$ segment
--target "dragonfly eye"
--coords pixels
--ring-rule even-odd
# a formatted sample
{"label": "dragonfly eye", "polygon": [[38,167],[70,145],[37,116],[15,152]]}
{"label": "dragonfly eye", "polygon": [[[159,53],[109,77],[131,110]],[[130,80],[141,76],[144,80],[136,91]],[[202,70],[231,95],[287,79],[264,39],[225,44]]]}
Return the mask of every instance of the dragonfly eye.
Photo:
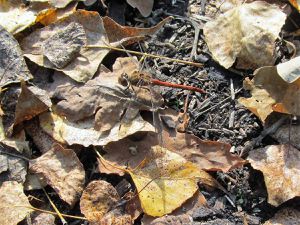
{"label": "dragonfly eye", "polygon": [[128,78],[129,80],[128,74],[123,72],[120,76],[118,80],[119,83],[124,86],[128,86],[129,83]]}

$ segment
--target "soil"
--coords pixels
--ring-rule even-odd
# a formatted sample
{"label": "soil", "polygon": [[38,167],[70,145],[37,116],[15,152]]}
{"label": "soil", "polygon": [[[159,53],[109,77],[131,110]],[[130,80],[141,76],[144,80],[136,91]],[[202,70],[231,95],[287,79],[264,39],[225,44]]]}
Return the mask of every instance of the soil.
{"label": "soil", "polygon": [[[130,46],[130,49],[179,59],[190,60],[205,64],[202,68],[195,67],[162,60],[147,59],[146,68],[156,77],[161,80],[196,86],[206,90],[206,94],[193,93],[188,96],[188,110],[190,117],[188,132],[192,133],[204,140],[212,140],[225,142],[234,146],[231,150],[235,154],[240,154],[245,145],[254,138],[258,136],[263,129],[262,123],[250,111],[238,104],[237,99],[242,96],[248,97],[249,93],[242,88],[244,78],[251,75],[253,71],[234,71],[226,70],[220,66],[213,60],[203,39],[202,27],[204,23],[198,23],[200,31],[197,52],[194,56],[190,56],[193,46],[195,30],[193,25],[188,19],[188,12],[190,7],[201,8],[201,3],[205,3],[198,14],[204,17],[213,17],[218,11],[214,1],[193,0],[189,1],[179,0],[175,1],[167,0],[156,0],[153,11],[150,17],[142,18],[137,10],[116,1],[109,1],[110,15],[120,23],[132,26],[149,27],[154,25],[169,15],[174,15],[174,19],[156,34],[144,42]],[[254,170],[249,164],[241,168],[235,169],[227,173],[217,172],[211,173],[230,193],[230,201],[222,192],[207,190],[203,187],[199,187],[212,210],[208,211],[201,208],[193,214],[194,224],[214,224],[218,225],[225,224],[261,224],[274,215],[279,208],[273,207],[267,203],[267,193],[262,174]],[[103,176],[95,172],[96,158],[92,151],[85,151],[79,156],[87,172],[88,181],[99,178],[108,180],[115,186],[124,179],[117,176]],[[179,89],[163,88],[162,94],[167,106],[178,111],[183,111],[188,92]],[[79,216],[80,212],[78,204],[71,212],[61,200],[53,197],[60,211]],[[104,62],[109,68],[112,64],[114,58],[124,54],[115,52],[106,58]],[[266,137],[259,146],[277,143],[271,137]],[[95,5],[88,8],[92,10],[97,9],[101,15],[105,15],[106,9]],[[282,205],[299,205],[299,200],[294,199]],[[78,220],[70,220],[70,224],[79,224]],[[236,93],[234,99],[231,98],[233,89]],[[35,196],[44,199],[43,195],[37,196],[35,191]],[[51,188],[47,188],[48,193],[52,192]],[[138,218],[135,224],[141,224]],[[130,177],[125,177],[129,181]],[[247,217],[247,223],[244,222]]]}

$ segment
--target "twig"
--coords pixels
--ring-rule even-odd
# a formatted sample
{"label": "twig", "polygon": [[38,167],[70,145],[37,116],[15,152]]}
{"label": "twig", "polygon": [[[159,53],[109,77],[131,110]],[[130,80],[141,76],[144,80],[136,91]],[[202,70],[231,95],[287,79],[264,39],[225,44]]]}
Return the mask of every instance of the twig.
{"label": "twig", "polygon": [[284,116],[281,117],[281,118],[269,127],[263,130],[259,136],[253,139],[247,144],[245,146],[242,150],[240,154],[239,153],[240,157],[242,157],[246,156],[249,152],[250,151],[255,147],[260,144],[264,137],[273,133],[276,132],[279,127],[284,124],[284,122],[290,117]]}
{"label": "twig", "polygon": [[14,153],[10,153],[2,150],[0,150],[0,154],[3,154],[18,158],[22,159],[26,161],[30,161],[30,159],[24,156],[15,154]]}
{"label": "twig", "polygon": [[175,59],[168,57],[160,55],[156,55],[148,53],[144,53],[131,50],[123,49],[111,46],[101,45],[87,45],[86,48],[98,48],[107,49],[124,52],[132,54],[139,55],[147,57],[162,59],[168,60],[174,62],[180,63],[197,67],[203,67],[203,64],[189,61],[177,59]]}
{"label": "twig", "polygon": [[[220,105],[227,101],[232,97],[230,96],[226,98],[221,101],[215,105],[203,111],[198,113],[195,117],[195,121],[196,120],[202,115],[214,109]],[[238,89],[235,93],[235,94],[239,93],[242,89],[241,87],[240,89]]]}
{"label": "twig", "polygon": [[59,211],[55,205],[52,201],[51,199],[44,188],[42,187],[43,190],[45,194],[51,205],[57,214],[61,221],[63,225],[66,225],[67,223],[63,216]]}
{"label": "twig", "polygon": [[[37,211],[45,213],[55,215],[59,215],[55,212],[50,211],[37,208],[36,208],[32,206],[25,206],[17,205],[14,207],[22,207],[31,209]],[[61,214],[63,217],[75,219],[86,220],[88,219],[84,217],[70,215],[66,214]]]}

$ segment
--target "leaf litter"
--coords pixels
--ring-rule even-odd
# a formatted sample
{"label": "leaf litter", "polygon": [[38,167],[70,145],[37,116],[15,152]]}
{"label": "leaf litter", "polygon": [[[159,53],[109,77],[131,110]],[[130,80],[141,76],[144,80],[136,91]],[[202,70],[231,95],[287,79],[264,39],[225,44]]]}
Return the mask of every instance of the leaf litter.
{"label": "leaf litter", "polygon": [[[153,2],[127,1],[132,7],[136,7],[144,18],[135,20],[134,24],[148,24],[148,28],[121,26],[109,17],[101,17],[97,11],[76,10],[77,5],[82,8],[82,3],[66,1],[43,1],[30,1],[27,6],[19,1],[14,6],[4,1],[0,17],[9,17],[13,23],[2,24],[1,31],[4,41],[1,46],[3,50],[1,88],[1,168],[0,180],[5,194],[10,192],[6,185],[16,186],[22,199],[22,213],[12,214],[19,208],[12,206],[4,199],[4,208],[10,210],[2,219],[12,218],[12,224],[19,223],[31,210],[27,198],[21,193],[23,189],[36,193],[47,184],[53,188],[60,199],[67,203],[70,210],[79,202],[81,210],[91,224],[131,224],[138,220],[145,224],[204,223],[210,221],[218,224],[243,220],[222,217],[215,209],[225,212],[242,211],[248,201],[232,191],[241,182],[231,177],[238,171],[245,172],[245,164],[250,163],[253,168],[263,172],[269,203],[278,206],[299,196],[296,186],[298,150],[290,145],[273,145],[250,151],[247,160],[237,156],[240,150],[222,141],[222,136],[213,140],[203,140],[189,133],[190,124],[196,121],[191,110],[204,107],[198,99],[209,102],[223,81],[210,77],[214,66],[209,68],[205,65],[198,71],[185,66],[165,62],[156,54],[175,56],[173,44],[181,44],[179,51],[183,58],[187,56],[190,30],[188,26],[178,29],[177,25],[191,20],[173,21],[163,28],[171,19],[157,10]],[[236,2],[216,18],[208,18],[193,14],[193,28],[201,21],[207,21],[203,31],[208,50],[201,36],[201,44],[191,47],[212,52],[212,58],[225,68],[257,69],[252,76],[251,71],[240,71],[250,77],[244,81],[244,88],[251,91],[252,98],[240,98],[239,101],[264,122],[272,116],[284,114],[298,115],[298,58],[289,59],[290,55],[280,51],[283,46],[279,35],[286,18],[287,7],[271,2],[257,1],[250,3],[241,4]],[[162,114],[151,121],[145,117],[145,111],[164,113],[166,103],[170,105],[175,96],[181,105],[185,98],[184,119]],[[287,142],[299,147],[293,135],[285,135],[296,129],[291,125],[286,125],[270,133],[282,144]],[[153,52],[157,55],[139,53],[143,58],[121,57],[111,50],[126,52],[127,45]],[[94,179],[95,165],[85,170],[90,165],[82,163],[91,159],[91,148],[100,149],[102,156],[98,159],[100,176]],[[225,118],[222,123],[223,131],[233,135],[233,141],[237,130],[248,139],[253,137],[238,126],[243,125],[242,120],[225,127]],[[235,104],[235,82],[231,87],[231,102],[220,107],[222,113],[224,107],[231,107],[230,121],[240,117],[233,114],[242,107]],[[130,181],[129,188],[121,193],[116,182],[121,176]],[[229,209],[228,203],[220,203],[220,197],[212,197],[214,192],[211,186],[221,190],[226,194],[222,198],[227,200],[233,209]],[[168,29],[175,32],[167,46],[155,33],[162,30],[159,35],[167,36]],[[164,102],[161,94],[153,90],[155,85],[167,86],[163,92],[165,100],[169,89],[172,93]],[[142,68],[141,63],[150,64],[161,81]],[[170,90],[174,87],[197,92],[192,100],[186,97],[188,91]],[[276,221],[286,217],[278,212],[273,219],[267,213],[262,217]],[[163,74],[184,76],[177,79],[174,85]],[[208,114],[201,114],[212,122],[216,116],[209,107]],[[199,12],[215,6],[208,2],[199,8]],[[114,56],[114,64],[107,65],[107,58]],[[253,203],[250,210],[255,216],[256,203]],[[191,83],[205,88],[191,87],[185,83]],[[244,214],[243,223],[247,224],[249,217]],[[146,41],[148,36],[152,37],[151,42]],[[210,128],[205,126],[206,132],[211,132]],[[278,182],[284,183],[284,187],[278,186]],[[158,16],[160,22],[152,20]],[[26,166],[29,160],[29,174]]]}

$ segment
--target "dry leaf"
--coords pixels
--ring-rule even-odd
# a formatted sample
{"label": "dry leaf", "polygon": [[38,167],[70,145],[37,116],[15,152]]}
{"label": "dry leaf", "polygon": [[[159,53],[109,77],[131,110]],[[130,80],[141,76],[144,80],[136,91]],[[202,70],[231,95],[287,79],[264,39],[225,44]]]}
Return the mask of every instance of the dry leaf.
{"label": "dry leaf", "polygon": [[145,162],[135,170],[129,172],[137,189],[137,190],[143,211],[148,215],[153,216],[162,216],[171,212],[181,206],[187,199],[191,198],[198,189],[197,181],[201,180],[203,178],[208,179],[209,175],[199,169],[193,164],[187,161],[179,155],[162,148],[159,146],[154,146],[149,153],[150,156],[146,158]]}
{"label": "dry leaf", "polygon": [[276,66],[278,75],[286,82],[288,83],[292,83],[299,79],[300,75],[300,56],[297,57],[292,59],[286,62],[282,63],[281,63]]}
{"label": "dry leaf", "polygon": [[47,183],[56,191],[60,198],[72,206],[78,201],[83,190],[85,179],[85,172],[83,166],[77,157],[74,151],[70,149],[65,149],[58,144],[54,144],[52,148],[47,152],[38,158],[30,161],[30,165],[29,165],[31,172],[43,175],[46,179]]}
{"label": "dry leaf", "polygon": [[298,149],[300,149],[300,135],[299,137],[300,132],[300,128],[299,124],[284,124],[277,129],[275,133],[271,134],[271,136],[281,144],[290,144]]}
{"label": "dry leaf", "polygon": [[276,213],[274,217],[265,222],[263,225],[294,225],[299,224],[300,215],[300,211],[297,210],[292,208],[285,208],[281,209]]}
{"label": "dry leaf", "polygon": [[180,225],[181,224],[188,224],[193,222],[192,216],[198,209],[203,207],[207,207],[207,203],[205,198],[201,193],[200,191],[197,191],[192,198],[186,201],[181,207],[177,209],[169,215],[166,215],[162,217],[158,218],[153,217],[146,215],[143,216],[142,223],[144,225],[153,225],[162,223],[167,225],[168,224],[172,225],[174,221],[178,221]]}
{"label": "dry leaf", "polygon": [[154,0],[145,0],[147,1],[141,0],[127,0],[127,3],[133,7],[133,8],[137,8],[141,14],[145,17],[148,17],[151,13],[154,2]]}
{"label": "dry leaf", "polygon": [[91,145],[97,146],[98,145],[105,145],[110,142],[119,140],[125,137],[135,133],[139,131],[154,131],[152,125],[142,119],[141,116],[137,116],[127,127],[123,127],[119,122],[108,132],[99,132],[94,129],[94,122],[93,118],[80,121],[76,122],[70,122],[54,114],[48,112],[40,115],[40,125],[44,131],[52,137],[57,141],[61,143],[67,143],[68,145],[77,144],[87,147]]}
{"label": "dry leaf", "polygon": [[58,115],[65,116],[70,122],[79,121],[95,115],[94,127],[96,131],[105,132],[111,130],[117,123],[121,122],[122,124],[131,122],[136,117],[140,110],[150,110],[153,106],[157,107],[161,105],[163,101],[160,95],[154,98],[150,91],[144,88],[136,89],[134,92],[120,85],[118,81],[122,74],[128,74],[135,71],[138,71],[138,62],[136,58],[124,57],[126,58],[118,58],[113,66],[113,72],[103,72],[98,76],[92,80],[88,81],[85,85],[81,86],[66,85],[58,87],[55,93],[54,97],[59,101],[56,106],[55,110]]}
{"label": "dry leaf", "polygon": [[125,214],[119,209],[115,209],[109,212],[103,217],[100,222],[92,225],[111,225],[115,224],[120,225],[130,225],[134,224],[130,216],[131,215]]}
{"label": "dry leaf", "polygon": [[52,137],[43,131],[39,124],[38,118],[35,118],[31,120],[26,122],[24,125],[25,130],[26,132],[32,139],[37,148],[39,149],[41,153],[43,153],[47,152],[51,148],[54,143],[57,143]]}
{"label": "dry leaf", "polygon": [[290,3],[299,11],[300,11],[300,5],[299,7],[300,3],[299,0],[289,0]]}
{"label": "dry leaf", "polygon": [[27,161],[21,158],[9,155],[9,154],[20,155],[20,153],[13,148],[8,146],[4,144],[0,144],[0,149],[2,153],[1,158],[1,164],[3,167],[1,168],[0,183],[4,182],[5,181],[16,181],[20,183],[24,183],[26,178],[25,179],[27,172]]}
{"label": "dry leaf", "polygon": [[95,224],[101,220],[104,216],[107,213],[121,200],[115,188],[109,183],[103,180],[97,180],[89,183],[83,192],[80,201],[80,209],[82,213],[83,213],[90,223]]}
{"label": "dry leaf", "polygon": [[[0,49],[1,53],[0,62],[0,72],[1,78],[0,87],[13,83],[20,82],[20,79],[27,80],[33,78],[28,69],[24,59],[23,54],[20,48],[18,43],[13,36],[9,33],[0,25]],[[1,21],[6,21],[7,23],[7,18],[0,20]]]}
{"label": "dry leaf", "polygon": [[75,0],[30,0],[30,2],[46,2],[52,6],[56,8],[65,8],[67,5],[73,1]]}
{"label": "dry leaf", "polygon": [[37,17],[36,20],[36,22],[38,22],[46,26],[57,21],[58,20],[66,17],[75,12],[78,2],[73,2],[69,4],[66,7],[57,9],[58,8],[50,8],[49,10],[41,12]]}
{"label": "dry leaf", "polygon": [[20,132],[9,138],[5,135],[4,129],[3,126],[2,119],[0,116],[0,141],[1,143],[13,148],[19,152],[20,153],[24,153],[22,152],[29,153],[30,151],[29,146],[27,141],[26,140],[25,133],[22,129]]}
{"label": "dry leaf", "polygon": [[[69,64],[62,68],[58,68],[47,59],[44,57],[43,48],[44,43],[49,41],[55,35],[59,35],[66,27],[72,23],[77,23],[83,26],[86,36],[88,45],[105,45],[109,42],[104,29],[102,20],[97,12],[83,11],[85,10],[78,10],[71,15],[32,33],[22,40],[21,46],[26,56],[32,61],[41,66],[58,70],[63,72],[78,82],[85,82],[93,77],[99,66],[99,65],[109,50],[96,48],[81,48],[78,56],[73,59]],[[63,45],[65,49],[67,46]]]}
{"label": "dry leaf", "polygon": [[[120,43],[124,45],[136,42],[138,40],[139,40],[147,35],[152,35],[162,28],[163,24],[164,25],[172,19],[171,17],[168,17],[163,20],[156,25],[152,27],[148,28],[140,28],[134,27],[122,26],[117,23],[112,19],[109,17],[103,17],[103,21],[105,29],[107,33],[108,38],[111,45],[119,45]],[[145,1],[143,2],[147,2],[149,1]]]}
{"label": "dry leaf", "polygon": [[47,186],[47,182],[44,176],[39,174],[34,174],[28,173],[26,176],[26,180],[24,184],[24,190],[28,191],[29,190],[38,190],[43,188]]}
{"label": "dry leaf", "polygon": [[[134,139],[126,138],[116,142],[113,142],[104,147],[107,152],[104,158],[112,164],[115,164],[124,168],[128,166],[131,168],[135,168],[147,154],[151,147],[159,144],[161,139],[163,140],[163,146],[166,148],[176,152],[199,167],[199,169],[203,169],[209,171],[221,171],[226,172],[234,168],[239,167],[246,163],[246,161],[239,157],[230,153],[230,145],[221,142],[211,141],[204,141],[191,134],[179,133],[174,130],[169,129],[162,132],[162,138],[153,133],[148,133],[145,137],[141,137],[136,140]],[[124,171],[119,170],[108,165],[106,165],[107,168],[100,166],[99,170],[103,173],[116,173],[120,175],[124,175]]]}
{"label": "dry leaf", "polygon": [[184,225],[191,225],[195,224],[192,217],[188,215],[183,215],[185,214],[178,216],[171,215],[167,215],[159,218],[153,219],[145,219],[144,220],[145,216],[143,218],[142,225]]}
{"label": "dry leaf", "polygon": [[[211,186],[215,186],[216,184],[215,180],[210,175],[203,171],[198,169],[193,163],[189,162],[179,155],[159,146],[153,146],[148,152],[142,163],[139,163],[138,167],[132,170],[127,171],[131,176],[136,186],[143,211],[150,216],[162,216],[171,212],[182,205],[187,199],[191,198],[198,188],[197,183],[199,180],[204,183]],[[105,166],[110,163],[102,158],[101,162]]]}
{"label": "dry leaf", "polygon": [[31,219],[31,223],[27,223],[27,225],[56,225],[55,220],[55,216],[51,214],[39,212],[35,211],[37,212],[34,212],[30,215]]}
{"label": "dry leaf", "polygon": [[72,61],[79,55],[81,49],[86,43],[86,39],[84,27],[78,23],[72,22],[44,41],[41,47],[43,54],[51,63],[55,65],[56,68],[61,69],[68,65]]}
{"label": "dry leaf", "polygon": [[254,169],[262,171],[264,178],[268,194],[268,203],[277,206],[292,198],[300,195],[299,185],[299,179],[300,169],[299,165],[300,155],[300,151],[291,146],[285,145],[272,145],[264,148],[259,149],[251,151],[249,155],[248,159]]}
{"label": "dry leaf", "polygon": [[219,62],[219,64],[227,68],[231,67],[237,58],[237,68],[254,69],[263,66],[273,65],[277,56],[274,55],[275,47],[275,42],[287,16],[280,11],[278,7],[262,1],[256,1],[252,3],[246,3],[236,7],[222,14],[215,20],[207,22],[204,27],[204,33],[206,41],[210,51],[212,52],[213,58]]}
{"label": "dry leaf", "polygon": [[31,207],[28,200],[26,196],[23,192],[23,186],[17,182],[15,181],[7,181],[2,184],[0,188],[0,224],[11,225],[16,225],[21,221],[31,212],[33,210],[25,207]]}
{"label": "dry leaf", "polygon": [[19,96],[15,111],[15,118],[14,125],[16,125],[26,120],[29,120],[50,108],[52,104],[50,99],[46,92],[34,86],[28,88],[23,80],[21,83],[21,92]]}
{"label": "dry leaf", "polygon": [[7,31],[13,34],[16,34],[22,31],[26,28],[32,25],[37,22],[36,20],[40,13],[44,13],[51,8],[50,7],[47,3],[33,3],[28,6],[25,6],[23,1],[21,0],[7,1],[8,0],[4,1],[1,1],[0,16],[0,25],[4,27]]}
{"label": "dry leaf", "polygon": [[[245,80],[244,87],[251,91],[252,97],[250,98],[240,98],[238,101],[246,107],[257,116],[264,122],[267,117],[271,112],[275,111],[283,113],[287,113],[295,115],[300,115],[300,101],[299,103],[300,95],[300,79],[297,79],[297,69],[293,70],[286,70],[291,73],[283,73],[283,68],[285,68],[289,63],[282,66],[272,67],[264,67],[257,69],[254,73],[255,77],[250,81],[249,79]],[[282,77],[278,73],[277,74],[277,69],[281,73]],[[291,83],[288,83],[282,78],[283,77]]]}

